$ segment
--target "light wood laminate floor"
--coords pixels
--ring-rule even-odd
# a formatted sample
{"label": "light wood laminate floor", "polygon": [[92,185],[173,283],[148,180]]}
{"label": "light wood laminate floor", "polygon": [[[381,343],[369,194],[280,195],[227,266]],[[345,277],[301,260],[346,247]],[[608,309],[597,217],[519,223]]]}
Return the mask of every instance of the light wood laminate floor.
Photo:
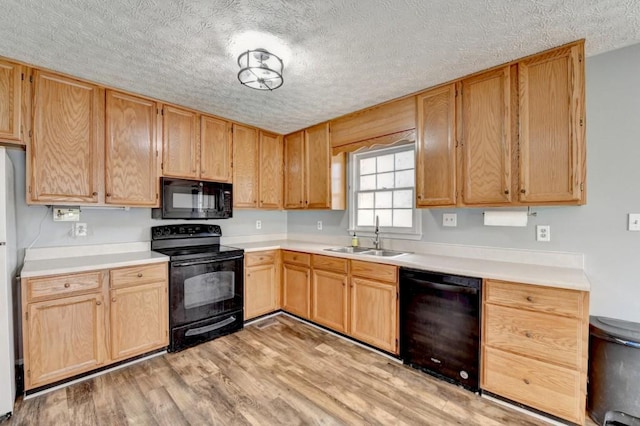
{"label": "light wood laminate floor", "polygon": [[281,315],[249,326],[241,331],[178,353],[167,354],[31,399],[18,401],[13,417],[3,424],[12,425],[145,425],[150,424],[173,425],[305,425],[309,424],[338,425],[382,424],[390,425],[541,425],[545,423],[481,398],[477,395],[436,379],[291,318]]}

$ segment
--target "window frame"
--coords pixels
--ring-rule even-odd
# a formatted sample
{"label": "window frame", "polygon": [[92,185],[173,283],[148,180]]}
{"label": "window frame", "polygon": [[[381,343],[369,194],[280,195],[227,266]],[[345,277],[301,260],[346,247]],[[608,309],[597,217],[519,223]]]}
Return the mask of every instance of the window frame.
{"label": "window frame", "polygon": [[[416,158],[417,152],[415,141],[408,142],[404,141],[392,146],[380,147],[380,146],[349,153],[348,188],[349,232],[351,236],[355,231],[359,236],[374,237],[375,226],[357,226],[357,197],[359,186],[359,160],[361,159],[386,155],[393,154],[411,149],[414,151],[414,159]],[[412,210],[413,226],[410,228],[406,227],[380,226],[380,234],[382,238],[401,239],[420,240],[422,236],[422,211],[416,207],[416,183],[414,178],[412,205]],[[414,177],[417,161],[414,161]]]}

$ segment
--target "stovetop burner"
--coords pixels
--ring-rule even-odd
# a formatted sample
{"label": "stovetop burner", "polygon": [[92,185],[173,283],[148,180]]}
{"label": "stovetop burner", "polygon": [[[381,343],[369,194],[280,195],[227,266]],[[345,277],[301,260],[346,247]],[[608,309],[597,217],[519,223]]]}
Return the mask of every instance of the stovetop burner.
{"label": "stovetop burner", "polygon": [[206,258],[225,258],[233,256],[240,256],[244,253],[243,249],[220,245],[221,230],[218,225],[191,224],[187,225],[167,225],[152,227],[151,232],[152,236],[151,249],[171,257],[171,261],[180,260]]}

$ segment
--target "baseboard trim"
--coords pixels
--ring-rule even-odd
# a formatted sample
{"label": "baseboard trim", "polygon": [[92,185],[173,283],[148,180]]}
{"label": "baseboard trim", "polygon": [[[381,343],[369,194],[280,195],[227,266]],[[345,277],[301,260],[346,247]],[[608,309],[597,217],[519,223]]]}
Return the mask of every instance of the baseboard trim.
{"label": "baseboard trim", "polygon": [[569,422],[566,423],[556,420],[541,414],[516,405],[510,403],[506,401],[483,392],[480,396],[493,402],[511,409],[530,416],[537,419],[545,422],[551,425],[558,426],[567,426],[567,424],[573,424]]}

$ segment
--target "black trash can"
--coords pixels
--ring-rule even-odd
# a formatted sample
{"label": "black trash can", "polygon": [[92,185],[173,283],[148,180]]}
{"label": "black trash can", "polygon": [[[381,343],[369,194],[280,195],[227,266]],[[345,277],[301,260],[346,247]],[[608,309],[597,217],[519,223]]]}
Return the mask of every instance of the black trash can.
{"label": "black trash can", "polygon": [[633,426],[640,425],[640,323],[626,321],[604,317],[590,316],[589,371],[587,410],[591,418],[600,425],[604,425],[605,421],[611,425],[624,425]]}

